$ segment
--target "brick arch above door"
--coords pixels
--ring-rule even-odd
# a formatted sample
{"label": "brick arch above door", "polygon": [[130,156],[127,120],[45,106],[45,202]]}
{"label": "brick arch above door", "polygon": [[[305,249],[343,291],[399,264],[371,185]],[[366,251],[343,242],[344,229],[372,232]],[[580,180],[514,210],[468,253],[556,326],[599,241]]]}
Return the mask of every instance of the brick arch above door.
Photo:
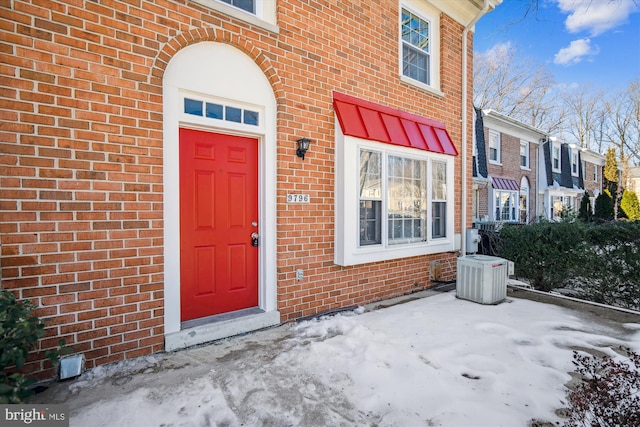
{"label": "brick arch above door", "polygon": [[182,33],[167,42],[162,49],[158,52],[151,70],[151,83],[162,87],[162,80],[167,67],[171,59],[178,52],[185,47],[202,42],[208,41],[228,44],[240,50],[253,60],[262,71],[268,80],[272,88],[276,101],[277,105],[283,105],[285,98],[282,84],[274,66],[266,55],[249,40],[238,35],[222,29],[216,28],[199,28]]}

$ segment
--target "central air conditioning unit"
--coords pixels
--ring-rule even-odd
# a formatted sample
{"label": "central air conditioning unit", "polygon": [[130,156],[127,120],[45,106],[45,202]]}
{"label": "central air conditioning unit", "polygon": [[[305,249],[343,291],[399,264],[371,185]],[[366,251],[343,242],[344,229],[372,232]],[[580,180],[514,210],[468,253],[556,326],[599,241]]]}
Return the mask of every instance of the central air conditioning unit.
{"label": "central air conditioning unit", "polygon": [[507,260],[501,258],[483,255],[471,255],[457,259],[456,297],[468,300],[483,304],[496,304],[506,299],[509,263]]}

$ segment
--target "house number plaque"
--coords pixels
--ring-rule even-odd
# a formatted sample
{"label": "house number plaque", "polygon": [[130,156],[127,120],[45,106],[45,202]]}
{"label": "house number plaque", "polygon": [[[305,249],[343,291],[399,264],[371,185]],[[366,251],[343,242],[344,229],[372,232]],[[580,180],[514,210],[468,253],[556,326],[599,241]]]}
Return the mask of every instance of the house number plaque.
{"label": "house number plaque", "polygon": [[299,204],[302,203],[310,203],[310,198],[309,194],[287,194],[287,203],[295,203]]}

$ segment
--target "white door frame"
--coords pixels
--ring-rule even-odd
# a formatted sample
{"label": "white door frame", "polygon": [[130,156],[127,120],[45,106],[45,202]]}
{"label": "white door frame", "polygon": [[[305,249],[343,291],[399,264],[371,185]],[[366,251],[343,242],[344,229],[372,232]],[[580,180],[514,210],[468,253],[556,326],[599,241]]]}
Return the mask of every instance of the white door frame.
{"label": "white door frame", "polygon": [[[274,201],[276,197],[276,103],[272,88],[264,74],[252,59],[236,48],[227,44],[214,42],[202,42],[188,46],[176,53],[166,68],[163,80],[163,114],[164,254],[164,313],[165,347],[168,351],[280,323],[280,316],[277,310],[276,269],[276,207]],[[261,313],[203,325],[181,331],[180,312],[180,271],[179,162],[178,147],[180,126],[257,138],[259,142],[259,224],[260,236],[259,259],[259,306]],[[260,112],[258,126],[208,118],[184,113],[184,97]]]}

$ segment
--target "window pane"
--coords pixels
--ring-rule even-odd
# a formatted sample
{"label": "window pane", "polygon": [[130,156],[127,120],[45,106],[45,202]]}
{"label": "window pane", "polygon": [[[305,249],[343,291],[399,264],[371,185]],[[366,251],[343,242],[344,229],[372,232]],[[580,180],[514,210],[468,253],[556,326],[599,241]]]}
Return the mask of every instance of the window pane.
{"label": "window pane", "polygon": [[211,118],[223,120],[223,106],[219,104],[210,103],[206,103],[206,117]]}
{"label": "window pane", "polygon": [[377,152],[362,150],[360,156],[360,197],[370,199],[381,199],[381,154]]}
{"label": "window pane", "polygon": [[425,191],[426,181],[424,173],[427,162],[411,159],[389,156],[388,161],[389,172],[387,194],[388,230],[389,244],[409,243],[424,240],[424,227],[425,215],[423,211],[425,206]]}
{"label": "window pane", "polygon": [[446,164],[439,162],[432,162],[432,198],[435,200],[446,200]]}
{"label": "window pane", "polygon": [[439,238],[446,237],[446,202],[432,202],[432,238]]}
{"label": "window pane", "polygon": [[402,39],[410,43],[417,48],[425,52],[429,53],[429,23],[410,12],[403,9],[402,12]]}
{"label": "window pane", "polygon": [[259,123],[259,113],[257,112],[252,111],[248,110],[244,110],[244,123],[249,125],[253,125],[257,126]]}
{"label": "window pane", "polygon": [[381,243],[381,201],[376,201],[366,200],[360,202],[360,246],[372,245]]}
{"label": "window pane", "polygon": [[185,98],[184,101],[184,113],[189,114],[201,116],[203,115],[203,103],[202,101]]}
{"label": "window pane", "polygon": [[242,110],[238,108],[232,107],[227,106],[226,108],[225,106],[225,116],[226,114],[225,120],[233,122],[241,123],[242,114]]}
{"label": "window pane", "polygon": [[409,46],[408,44],[404,43],[403,46],[403,75],[424,83],[429,84],[430,82],[429,67],[429,55]]}

